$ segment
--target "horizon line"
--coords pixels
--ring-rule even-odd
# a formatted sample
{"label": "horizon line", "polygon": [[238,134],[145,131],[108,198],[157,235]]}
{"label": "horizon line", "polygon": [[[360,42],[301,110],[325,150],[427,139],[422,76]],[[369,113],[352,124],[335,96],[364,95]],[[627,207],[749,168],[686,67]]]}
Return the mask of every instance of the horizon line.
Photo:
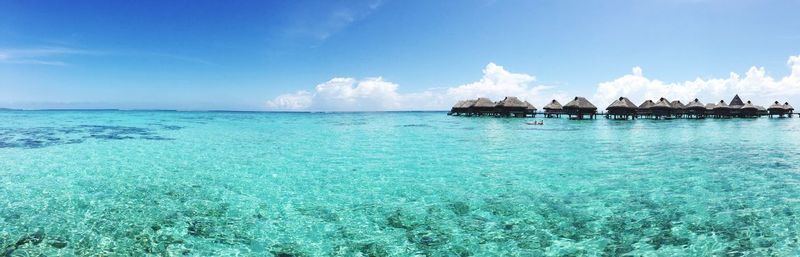
{"label": "horizon line", "polygon": [[405,112],[446,112],[449,110],[376,110],[368,111],[370,110],[354,111],[306,111],[308,110],[301,111],[279,110],[232,110],[220,109],[198,110],[161,109],[128,109],[106,108],[39,108],[35,109],[19,108],[8,108],[0,107],[0,111],[81,111],[94,111],[99,112],[106,111],[110,112],[114,111],[125,112],[226,112],[259,113],[382,113]]}

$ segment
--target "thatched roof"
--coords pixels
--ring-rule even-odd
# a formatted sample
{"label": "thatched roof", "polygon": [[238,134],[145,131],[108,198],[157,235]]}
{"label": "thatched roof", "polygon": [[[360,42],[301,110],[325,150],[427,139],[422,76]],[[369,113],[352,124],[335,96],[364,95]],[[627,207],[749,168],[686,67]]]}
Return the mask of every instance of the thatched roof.
{"label": "thatched roof", "polygon": [[689,102],[686,106],[687,110],[689,108],[705,108],[705,107],[702,102],[699,101],[699,99],[695,98],[693,101]]}
{"label": "thatched roof", "polygon": [[485,98],[478,98],[474,104],[473,103],[472,107],[482,108],[495,107],[495,103],[490,100],[491,99]]}
{"label": "thatched roof", "polygon": [[468,108],[473,107],[477,100],[468,100],[464,101],[462,108]]}
{"label": "thatched roof", "polygon": [[648,109],[655,105],[655,103],[651,100],[647,100],[638,106],[639,109]]}
{"label": "thatched roof", "polygon": [[664,108],[668,109],[671,108],[670,102],[666,99],[662,97],[663,98],[660,98],[658,102],[657,102],[652,106],[649,108]]}
{"label": "thatched roof", "polygon": [[634,103],[627,98],[625,97],[620,97],[609,105],[606,109],[606,110],[618,108],[616,109],[636,109],[637,107]]}
{"label": "thatched roof", "polygon": [[678,100],[675,100],[670,103],[671,108],[676,109],[685,109],[688,107],[682,103]]}
{"label": "thatched roof", "polygon": [[573,100],[566,104],[563,108],[568,109],[574,109],[591,110],[595,110],[598,108],[595,106],[585,98],[583,97],[578,97],[576,96]]}
{"label": "thatched roof", "polygon": [[534,106],[527,101],[524,101],[527,110],[533,110],[533,111],[537,110]]}
{"label": "thatched roof", "polygon": [[795,109],[787,102],[785,102],[785,104],[783,106],[784,109],[789,111],[793,111]]}
{"label": "thatched roof", "polygon": [[499,107],[521,108],[527,108],[527,104],[516,97],[511,96],[507,96],[496,105]]}
{"label": "thatched roof", "polygon": [[757,110],[756,106],[751,103],[751,101],[747,101],[742,107],[739,108],[743,110],[749,109],[756,110]]}
{"label": "thatched roof", "polygon": [[730,106],[723,101],[725,100],[720,100],[714,107],[713,109],[730,109]]}
{"label": "thatched roof", "polygon": [[461,107],[462,108],[466,109],[474,106],[477,101],[476,99],[471,99],[473,100],[465,100]]}
{"label": "thatched roof", "polygon": [[562,105],[556,100],[554,98],[550,103],[544,106],[543,109],[548,110],[559,110],[563,109]]}
{"label": "thatched roof", "polygon": [[712,103],[709,103],[705,105],[705,108],[708,110],[712,110],[714,109],[716,105]]}
{"label": "thatched roof", "polygon": [[734,108],[740,108],[745,105],[741,99],[738,95],[737,93],[731,101],[729,107]]}
{"label": "thatched roof", "polygon": [[759,111],[766,111],[768,110],[764,107],[759,105],[755,105],[755,108]]}
{"label": "thatched roof", "polygon": [[465,100],[461,100],[459,101],[455,104],[454,104],[452,108],[454,109],[459,108],[463,108],[463,106],[466,101]]}
{"label": "thatched roof", "polygon": [[775,102],[767,108],[770,110],[784,110],[783,104],[782,106],[778,101],[775,101]]}

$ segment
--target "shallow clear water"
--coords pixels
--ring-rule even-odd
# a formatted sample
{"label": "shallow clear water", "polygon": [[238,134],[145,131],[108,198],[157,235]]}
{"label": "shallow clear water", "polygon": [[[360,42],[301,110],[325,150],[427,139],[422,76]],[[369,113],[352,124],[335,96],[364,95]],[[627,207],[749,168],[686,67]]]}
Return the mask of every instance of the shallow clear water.
{"label": "shallow clear water", "polygon": [[614,256],[618,255],[679,256],[722,255],[739,256],[800,255],[800,156],[800,119],[660,120],[629,121],[545,119],[545,126],[527,126],[524,119],[448,117],[443,113],[353,113],[327,114],[75,111],[0,111],[0,256],[170,255],[311,256]]}

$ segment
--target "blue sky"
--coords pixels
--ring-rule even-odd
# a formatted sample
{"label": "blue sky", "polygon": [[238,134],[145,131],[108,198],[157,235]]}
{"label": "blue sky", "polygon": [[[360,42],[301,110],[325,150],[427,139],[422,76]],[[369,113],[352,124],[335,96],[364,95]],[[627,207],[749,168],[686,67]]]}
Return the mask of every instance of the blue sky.
{"label": "blue sky", "polygon": [[[327,95],[333,99],[374,98],[368,87],[373,82],[393,98],[424,99],[432,97],[449,104],[446,90],[487,80],[490,63],[501,67],[497,74],[526,75],[531,77],[489,83],[498,95],[517,91],[502,91],[506,83],[521,83],[532,101],[558,96],[596,95],[600,83],[616,81],[632,73],[632,67],[641,67],[649,82],[682,83],[700,78],[706,81],[729,78],[732,71],[743,75],[752,66],[763,67],[767,76],[777,81],[791,75],[786,60],[800,53],[800,1],[706,1],[702,0],[646,1],[334,1],[0,1],[0,107],[57,108],[219,109],[260,110],[282,107],[268,102],[284,94],[296,94],[319,103],[320,87],[336,78],[351,78],[347,95]],[[411,99],[388,109],[410,109]],[[337,108],[307,103],[300,108]],[[469,91],[475,97],[485,91]],[[783,84],[795,87],[794,79]],[[348,106],[357,109],[375,106]]]}

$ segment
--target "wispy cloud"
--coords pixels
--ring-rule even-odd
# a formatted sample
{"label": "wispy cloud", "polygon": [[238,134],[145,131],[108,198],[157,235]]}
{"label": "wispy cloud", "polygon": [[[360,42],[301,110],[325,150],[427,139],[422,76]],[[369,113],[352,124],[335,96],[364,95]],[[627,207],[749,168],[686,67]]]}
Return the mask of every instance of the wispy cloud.
{"label": "wispy cloud", "polygon": [[28,64],[39,65],[60,66],[67,66],[67,63],[60,61],[54,61],[34,60],[4,60],[0,59],[0,62],[4,63],[15,64]]}
{"label": "wispy cloud", "polygon": [[192,63],[206,65],[218,65],[214,63],[203,59],[192,57],[167,53],[132,50],[104,51],[89,50],[65,47],[51,47],[46,47],[8,48],[0,48],[0,63],[58,66],[67,66],[70,64],[63,60],[73,56],[85,56],[89,55],[94,56],[139,57],[173,60],[188,63]]}
{"label": "wispy cloud", "polygon": [[371,1],[360,2],[356,4],[344,4],[331,7],[318,14],[297,19],[294,23],[286,28],[285,32],[289,37],[302,38],[314,40],[317,44],[322,43],[332,36],[344,30],[353,24],[367,17],[376,11],[384,4],[384,0],[369,0]]}
{"label": "wispy cloud", "polygon": [[218,64],[204,59],[193,57],[173,54],[167,53],[149,52],[145,51],[123,51],[119,52],[113,53],[114,55],[118,55],[138,57],[146,57],[162,59],[167,59],[174,60],[187,63],[218,66]]}
{"label": "wispy cloud", "polygon": [[64,61],[56,59],[72,55],[84,55],[101,54],[98,52],[72,48],[60,47],[32,47],[30,48],[0,48],[0,63],[23,64],[43,65],[60,66],[64,66],[68,65]]}

